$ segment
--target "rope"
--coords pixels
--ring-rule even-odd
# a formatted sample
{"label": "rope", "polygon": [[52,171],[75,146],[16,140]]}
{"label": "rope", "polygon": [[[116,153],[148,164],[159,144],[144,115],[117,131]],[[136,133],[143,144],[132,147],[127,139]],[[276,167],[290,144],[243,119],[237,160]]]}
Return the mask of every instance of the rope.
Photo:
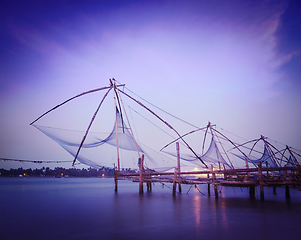
{"label": "rope", "polygon": [[168,133],[164,130],[155,124],[145,117],[140,114],[135,110],[129,106],[128,107],[129,109],[133,111],[137,114],[143,118],[147,121],[151,123],[153,125],[159,129],[172,138],[175,138],[170,134]]}
{"label": "rope", "polygon": [[206,196],[206,194],[202,193],[199,189],[195,183],[195,187],[201,194]]}
{"label": "rope", "polygon": [[242,140],[247,141],[247,139],[244,139],[244,138],[233,133],[222,128],[218,126],[215,126],[218,128],[223,131],[227,132],[227,133],[232,135],[236,137],[241,139]]}
{"label": "rope", "polygon": [[128,106],[130,114],[132,121],[135,134],[138,141],[139,142],[140,142],[138,132],[137,132],[134,120],[130,106]]}
{"label": "rope", "polygon": [[38,163],[61,163],[74,162],[72,161],[53,161],[37,160],[28,160],[18,159],[14,159],[0,158],[0,161],[14,161],[23,162]]}
{"label": "rope", "polygon": [[188,122],[173,115],[162,109],[151,103],[145,99],[136,94],[132,91],[126,87],[123,87],[133,94],[149,104],[165,113],[179,120],[180,121],[181,121],[193,127],[198,128],[200,128]]}
{"label": "rope", "polygon": [[191,189],[193,185],[193,183],[190,188],[188,190],[186,194],[188,194]]}
{"label": "rope", "polygon": [[[170,189],[173,190],[173,189],[166,185],[167,184],[161,183],[164,187],[165,186]],[[176,191],[176,193],[180,194],[179,193],[179,192]]]}

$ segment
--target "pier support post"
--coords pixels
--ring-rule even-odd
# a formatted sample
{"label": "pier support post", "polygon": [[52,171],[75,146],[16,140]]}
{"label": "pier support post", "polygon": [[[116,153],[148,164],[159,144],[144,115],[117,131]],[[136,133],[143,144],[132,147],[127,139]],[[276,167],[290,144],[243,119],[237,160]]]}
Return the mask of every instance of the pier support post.
{"label": "pier support post", "polygon": [[260,185],[260,197],[261,201],[264,201],[264,189],[263,185]]}
{"label": "pier support post", "polygon": [[178,168],[175,168],[174,174],[173,185],[173,196],[177,195],[176,194],[176,186],[177,180]]}
{"label": "pier support post", "polygon": [[218,193],[216,181],[216,177],[215,173],[212,173],[213,177],[214,190],[215,194],[215,198],[217,199],[218,197]]}
{"label": "pier support post", "polygon": [[181,183],[182,182],[178,181],[178,185],[179,193],[183,192],[182,191],[181,187]]}
{"label": "pier support post", "polygon": [[[150,177],[149,181],[146,182],[147,186],[147,191],[152,191],[152,186],[151,175],[149,175],[149,179]],[[148,168],[147,173],[151,174],[149,173],[151,173],[149,169]]]}
{"label": "pier support post", "polygon": [[216,200],[218,198],[218,194],[217,185],[215,184],[214,186],[215,196]]}
{"label": "pier support post", "polygon": [[[208,196],[210,196],[210,183],[208,182]],[[208,180],[209,180],[210,176],[209,177],[209,172],[207,175]]]}
{"label": "pier support post", "polygon": [[117,174],[115,168],[115,163],[114,165],[114,180],[115,186],[114,191],[117,192],[118,190],[118,183]]}
{"label": "pier support post", "polygon": [[250,198],[255,198],[255,186],[251,186],[249,190],[250,196]]}
{"label": "pier support post", "polygon": [[289,185],[286,185],[286,194],[285,192],[286,199],[290,199],[290,194]]}
{"label": "pier support post", "polygon": [[276,186],[273,186],[273,194],[276,195],[277,194],[276,190]]}
{"label": "pier support post", "polygon": [[139,165],[140,176],[139,179],[139,194],[143,194],[143,169],[144,159],[144,155],[142,155],[142,156],[139,162],[140,162]]}
{"label": "pier support post", "polygon": [[259,177],[260,189],[260,198],[263,202],[264,198],[264,191],[263,180],[262,167],[262,163],[260,162],[259,161],[258,166]]}
{"label": "pier support post", "polygon": [[[286,199],[290,199],[290,196],[289,185],[286,185],[286,192],[285,193]],[[289,176],[286,169],[285,171],[284,169],[284,176],[287,182],[289,180]]]}
{"label": "pier support post", "polygon": [[116,175],[114,178],[115,186],[114,191],[117,192],[118,190],[118,181]]}

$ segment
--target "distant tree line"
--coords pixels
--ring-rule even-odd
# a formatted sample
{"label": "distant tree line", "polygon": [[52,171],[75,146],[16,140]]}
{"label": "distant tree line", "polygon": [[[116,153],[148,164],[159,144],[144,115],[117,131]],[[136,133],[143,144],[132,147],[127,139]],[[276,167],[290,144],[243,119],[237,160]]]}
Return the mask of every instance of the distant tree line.
{"label": "distant tree line", "polygon": [[[45,167],[38,169],[39,168],[34,169],[28,168],[30,169],[24,169],[22,168],[6,170],[4,169],[0,169],[0,177],[113,177],[114,175],[114,169],[110,168],[106,168],[104,167],[100,169],[89,168],[87,169],[81,169],[71,168],[67,169],[60,167],[56,167],[55,169],[51,169],[48,167],[46,168]],[[122,172],[135,172],[134,170],[128,169],[122,169]]]}

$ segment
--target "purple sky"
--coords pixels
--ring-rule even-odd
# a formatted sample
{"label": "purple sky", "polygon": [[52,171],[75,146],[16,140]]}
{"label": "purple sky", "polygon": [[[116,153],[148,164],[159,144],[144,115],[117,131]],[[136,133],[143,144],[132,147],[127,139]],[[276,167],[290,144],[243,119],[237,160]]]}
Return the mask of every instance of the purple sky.
{"label": "purple sky", "polygon": [[[0,109],[1,113],[0,158],[8,158],[38,160],[68,160],[73,159],[64,150],[29,124],[41,114],[72,96],[91,89],[108,85],[108,79],[113,77],[133,91],[156,105],[193,124],[203,128],[209,121],[248,140],[263,135],[301,150],[301,117],[300,113],[301,99],[301,1],[293,1],[219,0],[213,1],[20,1],[2,0],[0,4],[0,61]],[[21,167],[40,167],[44,165],[5,162],[0,161],[0,168]],[[149,133],[148,138],[153,139],[154,147],[162,147],[168,140],[157,146],[156,137]],[[92,113],[86,115],[90,118],[98,103],[91,96]],[[74,117],[80,119],[86,112],[82,112]],[[179,132],[183,134],[188,130],[179,128]],[[80,128],[75,123],[70,123],[71,127]],[[70,163],[59,166],[70,167]],[[69,109],[77,106],[71,104]],[[80,125],[85,129],[87,124]],[[50,121],[54,126],[56,121]]]}

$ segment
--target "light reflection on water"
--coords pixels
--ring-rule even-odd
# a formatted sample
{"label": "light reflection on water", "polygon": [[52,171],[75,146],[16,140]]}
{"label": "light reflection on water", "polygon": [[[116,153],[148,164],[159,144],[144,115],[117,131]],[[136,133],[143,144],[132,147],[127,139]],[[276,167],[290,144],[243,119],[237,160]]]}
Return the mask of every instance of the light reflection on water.
{"label": "light reflection on water", "polygon": [[221,210],[222,224],[224,231],[227,231],[228,229],[228,221],[226,211],[226,204],[227,203],[223,202],[221,204]]}
{"label": "light reflection on water", "polygon": [[200,220],[201,208],[201,202],[199,198],[201,197],[197,195],[196,195],[191,199],[193,199],[194,209],[195,217],[195,221],[196,235],[199,236],[200,234],[200,232],[201,228],[200,230],[201,224]]}
{"label": "light reflection on water", "polygon": [[[272,194],[272,189],[265,188],[265,201],[261,202],[258,196],[254,199],[249,199],[248,189],[221,188],[221,198],[216,200],[214,194],[210,196],[201,194],[194,188],[186,194],[190,186],[182,185],[183,192],[173,197],[171,190],[158,184],[154,185],[152,192],[146,192],[142,195],[138,195],[138,184],[120,180],[117,195],[114,191],[114,179],[91,178],[87,179],[72,178],[66,179],[34,178],[0,178],[0,227],[1,239],[186,239],[207,239],[212,238],[235,239],[239,236],[244,236],[244,239],[299,239],[299,227],[301,220],[301,192],[296,189],[291,188],[291,201],[285,201],[285,188],[277,188],[277,195]],[[203,193],[207,194],[207,185],[198,186]]]}

